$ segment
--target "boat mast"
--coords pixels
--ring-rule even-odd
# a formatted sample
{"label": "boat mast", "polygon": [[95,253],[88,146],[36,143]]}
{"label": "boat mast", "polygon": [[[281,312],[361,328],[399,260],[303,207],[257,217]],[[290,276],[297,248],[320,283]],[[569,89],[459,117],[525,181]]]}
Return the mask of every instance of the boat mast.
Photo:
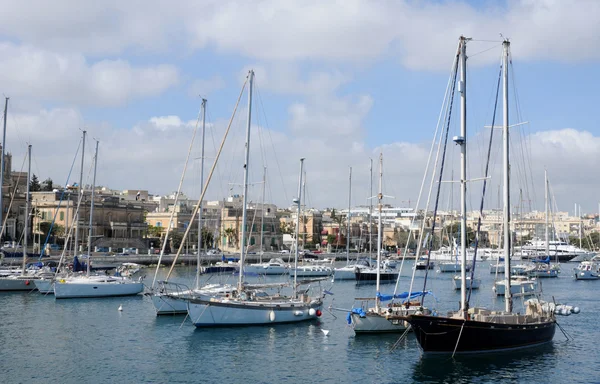
{"label": "boat mast", "polygon": [[[307,210],[306,209],[306,180],[307,178],[306,173],[304,170],[303,177],[302,186],[303,190],[302,197],[302,202],[301,209]],[[306,247],[306,239],[307,233],[306,224],[307,220],[306,216],[302,215],[302,221],[303,235],[302,237],[303,251]]]}
{"label": "boat mast", "polygon": [[264,166],[263,169],[262,193],[261,214],[261,227],[260,244],[259,259],[259,263],[262,263],[263,248],[264,246],[263,242],[264,232],[264,221],[265,199],[266,177],[267,166]]}
{"label": "boat mast", "polygon": [[9,98],[5,96],[5,102],[3,128],[3,133],[1,154],[0,163],[0,239],[1,241],[4,230],[3,219],[3,191],[4,179],[5,157],[5,149],[6,135],[7,115],[7,111]]}
{"label": "boat mast", "polygon": [[579,246],[580,250],[582,248],[583,224],[581,210],[581,205],[579,204],[579,242]]}
{"label": "boat mast", "polygon": [[369,263],[372,257],[372,214],[373,206],[372,202],[373,190],[373,160],[374,159],[370,158],[370,191],[369,198],[370,196],[369,203]]}
{"label": "boat mast", "polygon": [[[83,132],[82,143],[81,164],[79,184],[76,190],[77,192],[77,201],[79,202],[82,197],[83,176],[84,166],[84,157],[85,151],[86,133],[85,129]],[[74,221],[75,236],[74,241],[74,253],[76,256],[78,252],[79,230],[79,210],[75,210]]]}
{"label": "boat mast", "polygon": [[508,97],[508,60],[510,44],[509,40],[504,40],[503,45],[503,123],[503,160],[504,176],[503,191],[504,199],[503,214],[504,226],[503,224],[504,240],[505,272],[506,281],[505,298],[505,308],[506,312],[512,312],[513,303],[510,282],[510,244],[511,240],[510,223],[510,200],[509,153],[509,130],[508,126],[509,122]]}
{"label": "boat mast", "polygon": [[94,160],[94,172],[92,186],[90,206],[89,234],[88,235],[88,247],[87,270],[87,274],[88,278],[90,276],[91,266],[90,267],[91,261],[92,233],[93,220],[94,202],[95,191],[96,175],[97,164],[98,156],[98,150],[99,142],[100,141],[96,140],[96,144]]}
{"label": "boat mast", "polygon": [[293,200],[297,205],[296,231],[295,236],[295,246],[294,269],[294,277],[293,298],[296,299],[297,297],[297,272],[299,253],[298,247],[299,245],[300,223],[301,208],[302,186],[303,166],[304,158],[300,158],[300,168],[298,188],[298,198]]}
{"label": "boat mast", "polygon": [[460,62],[460,77],[459,90],[461,94],[461,115],[460,126],[461,134],[460,148],[461,152],[460,159],[461,172],[460,189],[461,230],[461,242],[460,246],[461,258],[461,310],[466,319],[468,309],[467,306],[466,270],[467,256],[466,258],[467,242],[467,238],[466,233],[467,229],[466,222],[466,191],[467,163],[466,142],[467,128],[466,79],[466,45],[467,39],[461,35]]}
{"label": "boat mast", "polygon": [[26,190],[25,213],[24,227],[23,244],[23,257],[22,274],[26,274],[26,269],[27,249],[28,243],[27,241],[28,237],[29,215],[30,193],[30,186],[31,164],[31,150],[32,146],[30,143],[28,146],[28,162],[27,185]]}
{"label": "boat mast", "polygon": [[349,167],[349,185],[348,204],[347,225],[347,235],[346,248],[347,266],[349,263],[349,257],[350,239],[350,235],[351,231],[350,222],[351,200],[351,196],[352,174],[352,167]]}
{"label": "boat mast", "polygon": [[547,257],[549,257],[549,188],[547,175],[547,171],[546,169],[544,173],[545,179],[545,228],[545,252]]}
{"label": "boat mast", "polygon": [[250,135],[251,125],[252,97],[253,87],[254,71],[250,69],[249,74],[248,109],[246,134],[245,155],[244,176],[243,194],[242,221],[240,252],[240,268],[238,290],[241,291],[243,287],[245,252],[246,254],[246,231],[247,209],[248,179]]}
{"label": "boat mast", "polygon": [[[201,150],[200,181],[200,185],[202,189],[204,185],[204,171],[205,149],[205,126],[206,106],[207,100],[203,98],[201,106],[202,108],[202,129]],[[196,289],[199,289],[200,285],[200,265],[202,238],[202,207],[200,206],[198,213],[198,233],[197,256],[196,281]]]}
{"label": "boat mast", "polygon": [[379,313],[380,307],[380,301],[379,297],[380,289],[380,281],[381,261],[382,233],[382,201],[383,197],[382,188],[383,162],[382,157],[382,153],[380,153],[379,163],[379,192],[377,196],[378,198],[378,210],[379,214],[378,218],[377,251],[377,263],[376,286],[376,293],[375,304],[376,312]]}

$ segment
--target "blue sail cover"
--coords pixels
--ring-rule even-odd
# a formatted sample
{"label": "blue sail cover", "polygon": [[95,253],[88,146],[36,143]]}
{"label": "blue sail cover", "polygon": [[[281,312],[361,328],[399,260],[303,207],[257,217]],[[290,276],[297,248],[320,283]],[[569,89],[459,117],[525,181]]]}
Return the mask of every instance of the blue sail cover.
{"label": "blue sail cover", "polygon": [[432,294],[432,292],[430,291],[415,291],[417,292],[412,292],[408,298],[409,295],[408,292],[404,292],[399,294],[393,295],[384,295],[380,293],[377,293],[377,298],[382,302],[391,300],[396,299],[411,299]]}
{"label": "blue sail cover", "polygon": [[85,263],[81,263],[76,255],[75,257],[74,255],[73,266],[73,272],[82,272],[87,270],[87,264]]}
{"label": "blue sail cover", "polygon": [[348,312],[347,317],[347,322],[349,325],[352,324],[352,319],[351,315],[353,314],[357,314],[362,318],[366,317],[366,312],[361,308],[352,308],[350,312]]}
{"label": "blue sail cover", "polygon": [[549,264],[550,262],[550,256],[546,256],[545,258],[538,258],[533,260],[534,263],[544,263]]}

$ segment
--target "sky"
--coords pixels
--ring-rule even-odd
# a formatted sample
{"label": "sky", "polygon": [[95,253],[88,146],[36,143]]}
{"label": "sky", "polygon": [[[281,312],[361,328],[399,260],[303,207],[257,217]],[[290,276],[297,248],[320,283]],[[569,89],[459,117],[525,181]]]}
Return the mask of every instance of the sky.
{"label": "sky", "polygon": [[[572,212],[578,203],[585,214],[599,211],[600,118],[598,113],[600,77],[600,2],[592,0],[426,1],[294,1],[276,0],[238,1],[216,0],[190,1],[6,1],[0,16],[0,92],[9,99],[6,148],[13,156],[13,169],[22,170],[28,142],[33,146],[32,171],[42,180],[49,178],[61,186],[79,181],[82,130],[89,132],[85,149],[84,184],[91,184],[94,140],[100,141],[96,184],[115,189],[143,189],[157,195],[175,192],[183,176],[182,190],[192,199],[200,196],[201,133],[197,126],[202,97],[207,99],[204,175],[208,175],[229,120],[232,127],[206,193],[209,200],[242,193],[245,132],[248,112],[247,87],[235,115],[231,117],[249,69],[256,73],[252,107],[248,198],[261,201],[263,170],[266,166],[265,200],[287,208],[298,193],[299,158],[305,158],[307,207],[348,207],[349,170],[352,166],[351,205],[366,205],[377,191],[379,154],[383,157],[382,188],[388,204],[415,208],[460,35],[474,39],[468,43],[468,108],[469,178],[483,177],[483,159],[491,122],[503,38],[511,41],[510,124],[527,123],[514,128],[511,167],[513,204],[543,210],[544,170],[548,172],[551,191],[557,209]],[[486,207],[498,207],[500,139],[496,141]],[[447,179],[459,178],[455,147],[449,160]],[[470,208],[478,207],[477,192],[482,185],[472,182]],[[449,135],[458,135],[458,108],[454,110]],[[444,207],[456,208],[453,198],[448,198]],[[371,188],[370,160],[374,163]]]}

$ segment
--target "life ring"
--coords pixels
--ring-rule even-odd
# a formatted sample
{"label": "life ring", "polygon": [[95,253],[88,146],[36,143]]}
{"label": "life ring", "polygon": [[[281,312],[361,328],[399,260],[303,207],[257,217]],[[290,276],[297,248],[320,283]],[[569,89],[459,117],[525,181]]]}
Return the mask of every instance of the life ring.
{"label": "life ring", "polygon": [[29,280],[25,280],[25,284],[26,286],[30,285],[30,281]]}

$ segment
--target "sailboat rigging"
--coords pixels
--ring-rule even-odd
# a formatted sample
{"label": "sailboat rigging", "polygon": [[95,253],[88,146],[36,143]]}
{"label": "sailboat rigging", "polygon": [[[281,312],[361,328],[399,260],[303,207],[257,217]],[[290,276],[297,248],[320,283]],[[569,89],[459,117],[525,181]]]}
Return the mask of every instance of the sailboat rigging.
{"label": "sailboat rigging", "polygon": [[54,284],[54,293],[56,299],[80,298],[92,298],[137,295],[143,291],[144,286],[141,280],[135,281],[128,277],[118,276],[96,275],[91,275],[91,254],[95,189],[98,155],[99,140],[96,142],[94,161],[94,171],[90,203],[90,211],[87,260],[87,270],[85,276],[71,276],[57,280]]}
{"label": "sailboat rigging", "polygon": [[[414,313],[430,313],[430,311],[424,308],[418,303],[415,306],[410,300],[428,294],[422,292],[404,293],[389,295],[383,295],[380,291],[381,278],[382,252],[382,217],[383,195],[382,188],[383,166],[383,155],[380,153],[379,164],[380,168],[379,181],[379,192],[377,196],[378,202],[378,223],[377,266],[375,270],[376,292],[374,299],[376,305],[366,310],[362,306],[351,310],[347,317],[348,322],[353,325],[355,333],[360,334],[364,334],[398,332],[403,332],[407,329],[408,325],[404,319],[408,315]],[[386,308],[380,304],[384,301],[389,301],[395,299],[403,299],[403,302],[390,304]],[[393,272],[386,272],[394,282],[399,278],[399,272],[395,271]],[[357,268],[356,274],[358,279],[365,273]],[[362,299],[358,297],[358,301],[368,302],[373,300],[373,298]]]}
{"label": "sailboat rigging", "polygon": [[[191,297],[188,302],[188,313],[193,323],[197,327],[232,326],[241,325],[259,325],[296,322],[314,319],[320,316],[323,303],[322,296],[310,297],[306,291],[299,296],[297,290],[299,284],[296,273],[294,276],[293,293],[291,297],[276,295],[270,295],[260,288],[265,288],[266,284],[255,285],[249,284],[244,280],[244,265],[246,257],[246,242],[248,179],[250,152],[250,135],[254,71],[250,70],[248,76],[249,87],[248,94],[248,114],[246,132],[242,218],[240,253],[240,270],[237,290],[230,295],[224,296],[200,297]],[[299,189],[298,197],[294,201],[298,206],[298,214],[296,226],[296,242],[298,242],[299,230],[299,219],[302,190],[302,178],[304,158],[300,162]],[[297,267],[298,257],[298,247],[296,244],[295,265]]]}
{"label": "sailboat rigging", "polygon": [[[461,256],[462,260],[461,277],[461,306],[459,311],[453,312],[446,316],[409,315],[406,320],[411,324],[421,348],[426,352],[448,353],[487,352],[533,346],[552,341],[555,332],[556,324],[554,312],[549,305],[544,305],[538,300],[527,301],[525,315],[513,313],[512,297],[510,289],[510,278],[507,279],[507,288],[505,296],[505,312],[493,312],[484,308],[469,308],[466,283],[466,178],[466,48],[468,39],[461,36],[455,65],[460,65],[460,77],[459,90],[461,97],[461,135],[454,138],[455,143],[461,146]],[[503,114],[504,222],[504,230],[505,276],[510,277],[510,207],[509,182],[508,94],[508,63],[510,51],[510,42],[506,39],[503,43]]]}

